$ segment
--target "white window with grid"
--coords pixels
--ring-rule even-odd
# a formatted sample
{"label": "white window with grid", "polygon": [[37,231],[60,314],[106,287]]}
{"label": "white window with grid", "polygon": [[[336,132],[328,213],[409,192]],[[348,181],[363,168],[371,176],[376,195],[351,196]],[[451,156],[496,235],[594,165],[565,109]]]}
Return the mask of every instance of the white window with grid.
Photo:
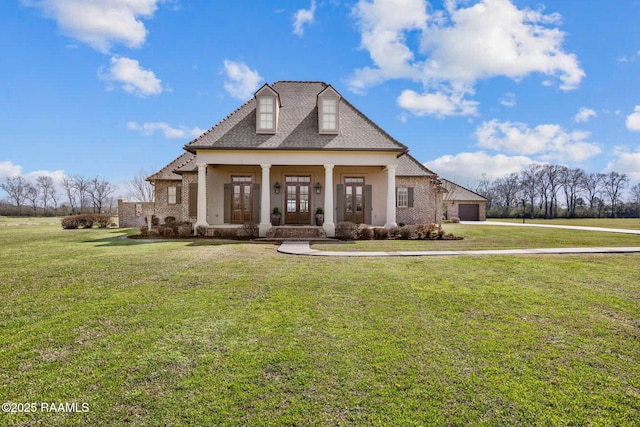
{"label": "white window with grid", "polygon": [[397,194],[397,202],[396,206],[399,208],[405,208],[409,206],[409,201],[408,188],[404,187],[398,187],[396,191],[397,191],[396,196]]}
{"label": "white window with grid", "polygon": [[259,115],[259,130],[274,130],[275,126],[274,97],[270,96],[261,96],[259,99],[258,113]]}

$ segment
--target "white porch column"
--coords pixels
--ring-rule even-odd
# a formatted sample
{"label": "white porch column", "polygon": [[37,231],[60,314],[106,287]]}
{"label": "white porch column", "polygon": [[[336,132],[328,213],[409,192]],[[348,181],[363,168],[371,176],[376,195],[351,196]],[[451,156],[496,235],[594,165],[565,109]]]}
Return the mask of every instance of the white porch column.
{"label": "white porch column", "polygon": [[271,187],[270,182],[270,172],[271,164],[261,164],[262,172],[261,197],[260,219],[259,228],[259,237],[266,237],[267,231],[271,228],[270,217],[270,191]]}
{"label": "white porch column", "polygon": [[334,208],[333,209],[334,203],[333,195],[334,191],[333,178],[333,171],[334,165],[324,165],[325,171],[324,196],[324,219],[323,228],[328,238],[329,237],[335,237]]}
{"label": "white porch column", "polygon": [[208,227],[207,218],[207,191],[206,187],[207,179],[207,163],[197,163],[198,173],[198,181],[197,204],[197,219],[194,231],[197,233],[197,228],[200,226]]}
{"label": "white porch column", "polygon": [[387,186],[386,221],[384,227],[388,229],[397,226],[396,221],[396,216],[395,183],[395,173],[397,165],[387,165],[386,169],[387,171]]}

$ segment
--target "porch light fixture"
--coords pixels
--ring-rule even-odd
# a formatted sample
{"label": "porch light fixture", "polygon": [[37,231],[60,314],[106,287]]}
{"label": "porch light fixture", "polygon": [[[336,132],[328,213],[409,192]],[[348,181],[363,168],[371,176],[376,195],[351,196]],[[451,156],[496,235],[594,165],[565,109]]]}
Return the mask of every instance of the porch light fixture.
{"label": "porch light fixture", "polygon": [[322,189],[322,186],[318,181],[317,184],[314,186],[316,194],[320,194]]}
{"label": "porch light fixture", "polygon": [[281,189],[281,184],[280,186],[279,182],[276,182],[274,185],[274,190],[275,194],[279,194]]}

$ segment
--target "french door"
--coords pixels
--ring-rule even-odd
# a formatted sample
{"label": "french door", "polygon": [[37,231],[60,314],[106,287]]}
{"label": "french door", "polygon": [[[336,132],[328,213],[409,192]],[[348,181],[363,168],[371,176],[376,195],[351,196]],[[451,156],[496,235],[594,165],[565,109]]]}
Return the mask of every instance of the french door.
{"label": "french door", "polygon": [[243,224],[252,221],[252,177],[248,176],[232,176],[232,211],[231,222],[234,224]]}
{"label": "french door", "polygon": [[311,176],[285,176],[286,200],[285,224],[291,225],[302,224],[311,224],[310,203]]}
{"label": "french door", "polygon": [[344,181],[344,220],[353,222],[357,224],[364,223],[365,201],[364,193],[365,185],[364,177],[346,177]]}

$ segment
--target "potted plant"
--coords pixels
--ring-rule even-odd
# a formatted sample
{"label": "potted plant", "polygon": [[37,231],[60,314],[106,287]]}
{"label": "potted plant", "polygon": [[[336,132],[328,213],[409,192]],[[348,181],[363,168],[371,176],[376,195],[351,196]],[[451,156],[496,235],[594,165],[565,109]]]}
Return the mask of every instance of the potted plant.
{"label": "potted plant", "polygon": [[281,221],[281,214],[278,207],[274,207],[274,208],[271,215],[271,222],[272,226],[279,226]]}
{"label": "potted plant", "polygon": [[322,208],[317,208],[316,211],[315,217],[315,221],[317,226],[322,226],[324,222],[324,212]]}

